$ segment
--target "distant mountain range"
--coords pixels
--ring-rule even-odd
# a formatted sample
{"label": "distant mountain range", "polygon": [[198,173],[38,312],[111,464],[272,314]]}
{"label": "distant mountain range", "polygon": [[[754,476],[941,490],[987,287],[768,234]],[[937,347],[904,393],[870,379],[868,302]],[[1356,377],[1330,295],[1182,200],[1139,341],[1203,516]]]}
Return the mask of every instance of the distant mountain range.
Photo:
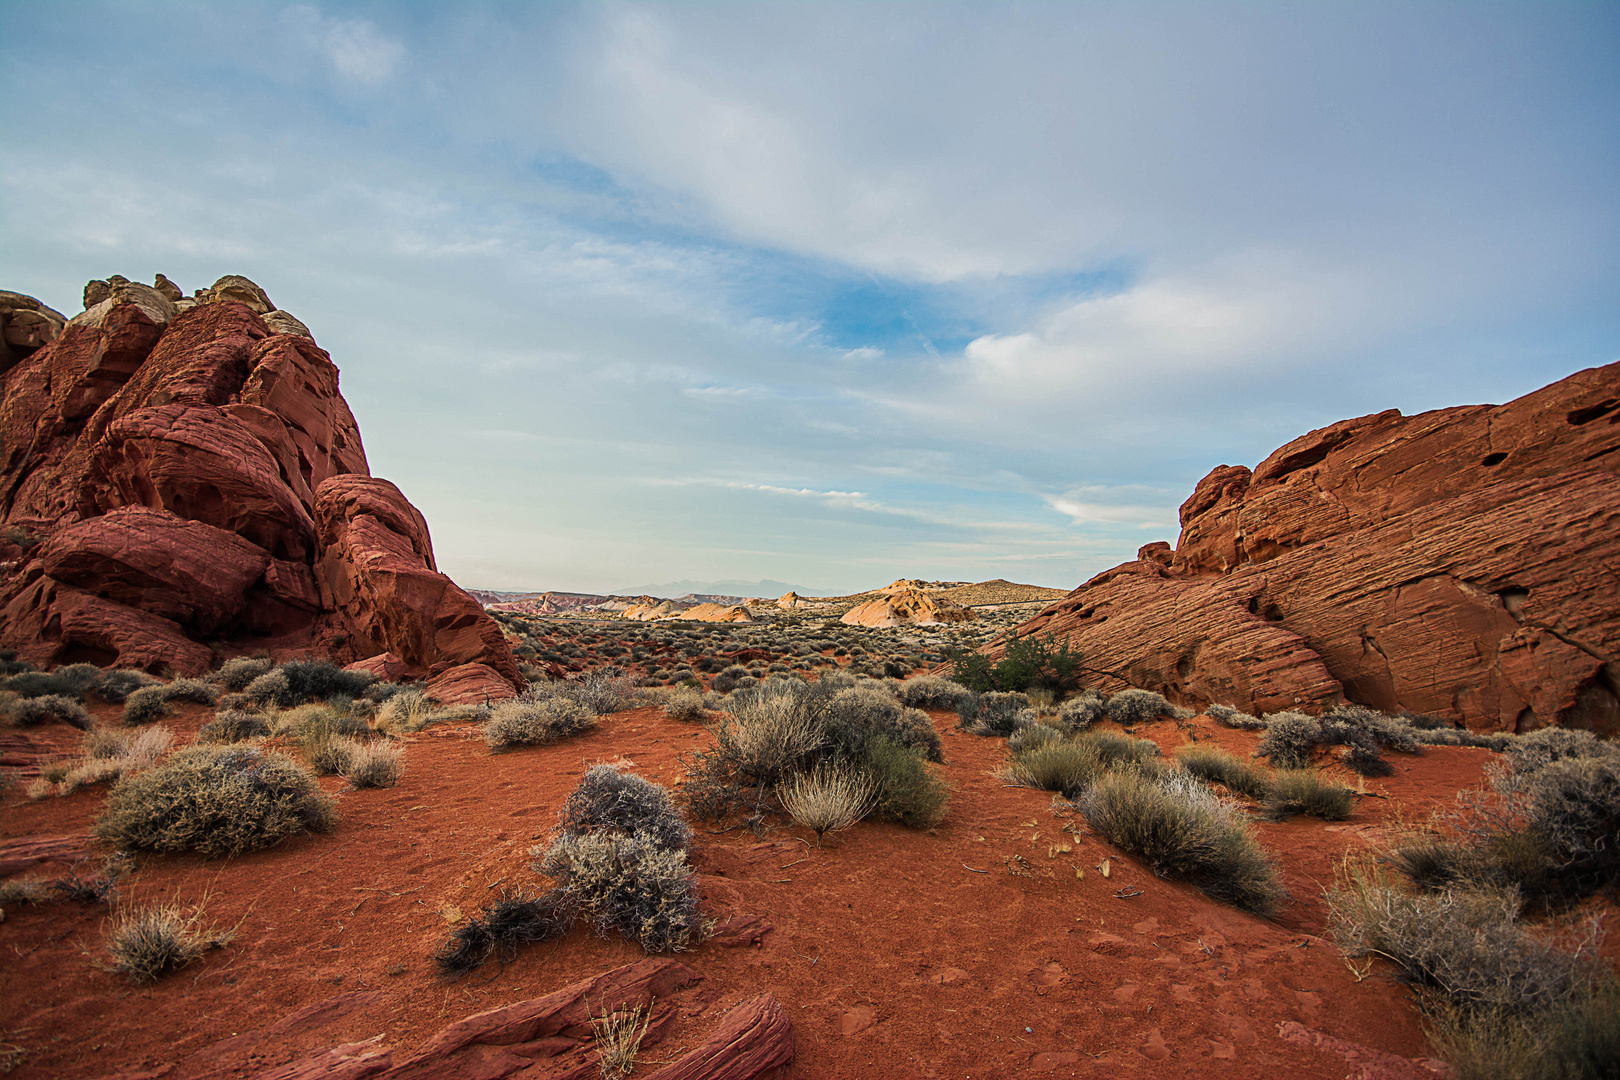
{"label": "distant mountain range", "polygon": [[613,595],[628,596],[649,595],[664,598],[676,598],[688,595],[720,595],[734,597],[758,597],[777,598],[791,591],[803,596],[818,596],[841,595],[835,591],[794,585],[768,579],[754,581],[731,580],[709,581],[686,580],[655,585],[636,586],[613,590]]}

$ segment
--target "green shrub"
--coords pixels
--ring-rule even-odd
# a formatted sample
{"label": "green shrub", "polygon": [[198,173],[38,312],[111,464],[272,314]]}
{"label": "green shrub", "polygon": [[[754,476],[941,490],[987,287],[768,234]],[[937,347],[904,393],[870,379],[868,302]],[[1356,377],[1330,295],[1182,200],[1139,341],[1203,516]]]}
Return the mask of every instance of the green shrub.
{"label": "green shrub", "polygon": [[968,688],[956,682],[937,676],[925,675],[903,682],[899,692],[901,702],[908,707],[924,709],[954,709],[958,702],[972,692]]}
{"label": "green shrub", "polygon": [[1064,733],[1041,722],[1032,722],[1016,731],[1008,739],[1008,751],[1015,757],[1033,749],[1051,743],[1064,741]]}
{"label": "green shrub", "polygon": [[11,701],[4,708],[4,717],[8,723],[20,726],[31,726],[52,721],[62,722],[81,730],[87,730],[93,725],[93,719],[83,706],[73,697],[53,694]]}
{"label": "green shrub", "polygon": [[667,848],[648,834],[595,833],[582,835],[565,833],[553,841],[535,867],[561,886],[576,909],[602,937],[615,931],[639,943],[647,953],[682,951],[698,944],[706,924],[698,911],[697,881],[683,851]]}
{"label": "green shrub", "polygon": [[1255,756],[1269,758],[1273,766],[1279,768],[1302,768],[1310,766],[1315,750],[1322,740],[1321,725],[1315,718],[1301,713],[1287,711],[1266,716],[1266,735],[1255,751]]}
{"label": "green shrub", "polygon": [[1146,766],[1160,756],[1160,749],[1152,740],[1138,739],[1121,733],[1109,731],[1089,731],[1076,737],[1074,744],[1087,748],[1096,755],[1104,768],[1111,769],[1121,765]]}
{"label": "green shrub", "polygon": [[1107,701],[1100,694],[1089,690],[1076,697],[1065,701],[1059,707],[1056,719],[1057,725],[1066,733],[1072,735],[1089,727],[1107,715]]}
{"label": "green shrub", "polygon": [[1165,716],[1178,719],[1188,719],[1192,714],[1171,704],[1160,694],[1143,689],[1131,688],[1116,693],[1108,699],[1106,708],[1109,718],[1125,727],[1152,721]]}
{"label": "green shrub", "polygon": [[142,688],[159,684],[160,680],[137,669],[117,669],[103,673],[97,685],[96,693],[104,701],[114,704],[123,704],[131,692]]}
{"label": "green shrub", "polygon": [[269,846],[302,829],[327,832],[337,821],[334,805],[311,774],[285,756],[245,746],[215,747],[197,746],[174,752],[159,766],[121,778],[110,793],[105,811],[92,831],[100,839],[120,849],[146,849],[160,852],[194,850],[211,857],[235,855]]}
{"label": "green shrub", "polygon": [[1002,659],[992,665],[988,657],[978,651],[960,651],[949,654],[953,665],[953,679],[969,689],[980,692],[990,691],[1019,692],[1038,686],[1058,693],[1078,685],[1082,656],[1066,642],[1054,649],[1048,641],[1035,637],[1013,638],[1006,643]]}
{"label": "green shrub", "polygon": [[942,740],[926,714],[920,710],[904,708],[896,699],[880,691],[860,688],[838,691],[819,713],[823,749],[829,756],[852,760],[862,758],[867,740],[882,736],[922,751],[931,762],[943,761]]}
{"label": "green shrub", "polygon": [[494,706],[482,732],[491,750],[500,751],[519,746],[544,745],[594,728],[597,723],[596,714],[579,702],[563,697],[553,697],[536,701],[519,699],[502,702]]}
{"label": "green shrub", "polygon": [[1078,805],[1091,827],[1117,845],[1147,862],[1158,875],[1186,880],[1210,896],[1256,914],[1270,916],[1287,895],[1277,871],[1240,817],[1191,778],[1158,782],[1132,769],[1109,773],[1089,788]]}
{"label": "green shrub", "polygon": [[1068,798],[1075,798],[1102,775],[1106,767],[1093,746],[1076,741],[1052,741],[1015,755],[1002,774],[1009,783],[1059,793]]}
{"label": "green shrub", "polygon": [[945,818],[951,788],[928,764],[921,750],[881,735],[867,741],[859,763],[876,788],[877,802],[875,811],[878,817],[917,829],[932,828]]}
{"label": "green shrub", "polygon": [[1345,820],[1353,813],[1355,802],[1353,793],[1348,788],[1326,781],[1310,769],[1297,770],[1279,770],[1272,778],[1270,791],[1264,799],[1264,807],[1268,815],[1275,819],[1282,819],[1301,814],[1334,821]]}
{"label": "green shrub", "polygon": [[227,690],[233,692],[244,692],[252,682],[272,669],[274,663],[269,657],[239,657],[226,661],[214,674],[214,679]]}
{"label": "green shrub", "polygon": [[1267,725],[1264,721],[1224,704],[1212,704],[1205,709],[1206,714],[1225,726],[1238,729],[1257,730],[1265,729]]}
{"label": "green shrub", "polygon": [[1256,800],[1262,800],[1271,794],[1272,784],[1267,774],[1239,757],[1207,743],[1193,743],[1182,747],[1176,753],[1177,759],[1188,772],[1206,782],[1221,784],[1230,790]]}

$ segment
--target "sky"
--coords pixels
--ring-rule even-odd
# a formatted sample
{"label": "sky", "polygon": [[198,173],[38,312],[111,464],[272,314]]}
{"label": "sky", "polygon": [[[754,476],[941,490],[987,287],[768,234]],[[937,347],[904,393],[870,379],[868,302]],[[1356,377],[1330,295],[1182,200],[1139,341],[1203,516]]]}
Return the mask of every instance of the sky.
{"label": "sky", "polygon": [[1019,581],[1068,589],[1178,531],[1177,507],[1212,467],[1255,463],[1299,434],[1352,415],[1509,400],[1620,352],[1620,3],[678,3],[0,3],[0,285],[76,314],[86,279],[165,273],[188,291],[240,272],[303,321],[337,364],[374,473],[396,482],[428,518],[440,567],[467,588],[603,591],[634,582],[776,579],[834,593],[876,587],[896,578]]}

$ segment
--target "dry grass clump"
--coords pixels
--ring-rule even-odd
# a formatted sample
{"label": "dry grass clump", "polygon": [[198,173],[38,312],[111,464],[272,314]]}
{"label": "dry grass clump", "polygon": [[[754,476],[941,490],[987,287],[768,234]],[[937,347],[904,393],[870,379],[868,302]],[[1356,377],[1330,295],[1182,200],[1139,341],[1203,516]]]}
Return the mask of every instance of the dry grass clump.
{"label": "dry grass clump", "polygon": [[819,846],[827,833],[846,830],[868,815],[876,807],[878,793],[866,773],[847,766],[824,766],[812,772],[797,774],[778,790],[782,805],[795,822],[815,832]]}
{"label": "dry grass clump", "polygon": [[1251,827],[1193,778],[1184,776],[1158,780],[1131,768],[1111,772],[1089,787],[1078,804],[1091,827],[1120,847],[1144,859],[1158,875],[1186,880],[1212,897],[1264,917],[1272,915],[1287,894],[1276,867],[1255,841]]}
{"label": "dry grass clump", "polygon": [[1074,734],[1084,730],[1108,714],[1107,700],[1096,691],[1088,690],[1077,696],[1062,702],[1058,709],[1056,719],[1057,724],[1066,734]]}
{"label": "dry grass clump", "polygon": [[1047,744],[1064,740],[1063,732],[1042,722],[1032,722],[1012,734],[1008,740],[1008,750],[1015,757],[1021,754]]}
{"label": "dry grass clump", "polygon": [[1152,740],[1135,738],[1121,733],[1108,731],[1089,731],[1076,736],[1075,743],[1093,750],[1104,766],[1111,769],[1121,765],[1132,765],[1144,768],[1150,767],[1160,755],[1160,749]]}
{"label": "dry grass clump", "polygon": [[1032,706],[1027,694],[1014,691],[996,691],[963,697],[957,704],[960,729],[985,737],[1007,737],[1020,727],[1019,714]]}
{"label": "dry grass clump", "polygon": [[210,949],[224,946],[234,937],[234,931],[220,931],[203,923],[204,907],[186,908],[176,904],[159,904],[120,912],[108,932],[107,946],[113,960],[112,969],[138,984],[151,983],[184,967]]}
{"label": "dry grass clump", "polygon": [[932,828],[944,819],[951,788],[928,764],[922,752],[880,734],[865,744],[859,765],[876,788],[876,816],[916,829]]}
{"label": "dry grass clump", "polygon": [[652,1017],[651,1008],[634,1007],[626,1011],[614,1012],[592,1020],[593,1038],[597,1048],[599,1073],[603,1080],[624,1080],[633,1072],[641,1044],[650,1026]]}
{"label": "dry grass clump", "polygon": [[1015,755],[1001,774],[1008,783],[1058,793],[1067,798],[1075,798],[1106,771],[1106,766],[1093,745],[1073,741],[1051,741],[1035,746]]}
{"label": "dry grass clump", "polygon": [[87,733],[84,742],[84,758],[72,767],[61,780],[60,795],[67,796],[86,786],[120,776],[152,765],[167,752],[174,739],[174,733],[166,727],[154,726],[132,733],[119,732],[98,728]]}
{"label": "dry grass clump", "polygon": [[552,697],[539,700],[514,699],[496,704],[483,728],[484,739],[493,751],[501,751],[520,746],[549,744],[594,728],[597,723],[597,715],[579,702],[566,697]]}
{"label": "dry grass clump", "polygon": [[688,722],[700,722],[708,718],[704,702],[704,695],[700,690],[689,687],[680,687],[667,696],[663,709],[665,715],[676,720]]}
{"label": "dry grass clump", "polygon": [[334,804],[312,775],[288,757],[247,746],[197,746],[176,751],[158,766],[120,778],[110,793],[105,811],[92,829],[98,838],[122,850],[144,849],[162,852],[194,850],[211,857],[231,856],[269,846],[302,829],[325,832],[337,822]]}
{"label": "dry grass clump", "polygon": [[387,740],[364,742],[345,740],[351,743],[347,760],[337,772],[354,788],[375,788],[390,787],[396,785],[403,770],[403,748]]}
{"label": "dry grass clump", "polygon": [[1271,794],[1272,782],[1267,773],[1235,755],[1207,743],[1191,743],[1177,750],[1176,757],[1185,770],[1202,780],[1223,785],[1233,792],[1261,801]]}
{"label": "dry grass clump", "polygon": [[215,713],[215,719],[200,727],[197,737],[200,742],[216,744],[233,743],[270,736],[272,732],[270,725],[262,714],[238,709],[222,709]]}
{"label": "dry grass clump", "polygon": [[1280,770],[1272,777],[1270,791],[1264,796],[1263,805],[1267,815],[1275,819],[1283,819],[1300,814],[1333,821],[1346,820],[1353,812],[1355,803],[1354,794],[1350,789],[1325,780],[1311,769],[1298,770]]}

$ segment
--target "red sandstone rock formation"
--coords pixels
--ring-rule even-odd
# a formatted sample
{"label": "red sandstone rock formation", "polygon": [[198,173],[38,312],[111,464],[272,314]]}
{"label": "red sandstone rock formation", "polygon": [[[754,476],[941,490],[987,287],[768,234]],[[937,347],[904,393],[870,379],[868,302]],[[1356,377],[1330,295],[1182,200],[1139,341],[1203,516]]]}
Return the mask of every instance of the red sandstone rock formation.
{"label": "red sandstone rock formation", "polygon": [[86,286],[87,310],[0,377],[0,516],[29,546],[10,545],[0,566],[0,642],[40,665],[78,660],[200,673],[225,652],[321,653],[345,662],[392,653],[384,667],[425,677],[459,701],[509,696],[521,679],[501,632],[476,601],[437,571],[426,522],[394,485],[370,476],[357,425],[339,390],[337,369],[297,321],[276,310],[256,284],[233,275],[191,300],[160,275],[156,289],[115,278]]}
{"label": "red sandstone rock formation", "polygon": [[1203,479],[1182,507],[1179,546],[1149,545],[1132,561],[1097,576],[1014,631],[1067,638],[1102,675],[1101,688],[1147,687],[1186,704],[1228,703],[1253,712],[1322,705],[1346,699],[1388,711],[1428,712],[1484,729],[1522,730],[1553,723],[1615,732],[1620,724],[1620,363],[1581,372],[1503,406],[1464,406],[1406,417],[1393,410],[1334,424],[1284,445],[1253,470],[1221,465]]}

